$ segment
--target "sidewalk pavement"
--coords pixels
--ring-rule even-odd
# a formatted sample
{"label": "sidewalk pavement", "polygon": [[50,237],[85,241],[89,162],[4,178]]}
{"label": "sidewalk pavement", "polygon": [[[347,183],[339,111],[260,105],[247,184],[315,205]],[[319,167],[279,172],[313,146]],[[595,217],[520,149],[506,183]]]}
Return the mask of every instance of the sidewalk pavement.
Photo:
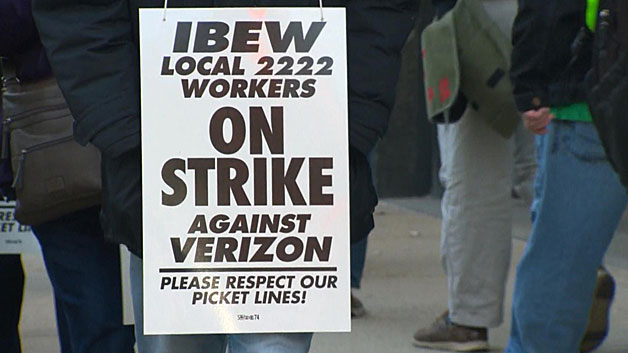
{"label": "sidewalk pavement", "polygon": [[[366,317],[354,320],[352,332],[344,334],[323,333],[315,335],[311,353],[421,353],[433,351],[419,349],[412,346],[412,335],[416,329],[427,325],[447,308],[446,281],[439,262],[439,237],[440,231],[439,200],[428,198],[382,200],[376,212],[376,228],[370,238],[362,289],[356,293],[363,301],[369,313]],[[21,328],[23,353],[54,353],[59,351],[54,323],[54,314],[50,287],[40,255],[23,255],[27,280],[27,288],[23,307]],[[628,328],[628,267],[622,266],[622,259],[612,261],[609,267],[617,282],[616,298],[612,310],[610,335],[598,353],[613,353],[628,352],[628,338],[624,333]],[[507,341],[510,318],[509,312],[514,267],[524,249],[524,242],[516,239],[513,243],[513,258],[509,280],[504,325],[489,332],[489,339],[494,352],[501,352]],[[526,208],[520,205],[516,210],[513,234],[518,238],[525,237],[529,230]]]}

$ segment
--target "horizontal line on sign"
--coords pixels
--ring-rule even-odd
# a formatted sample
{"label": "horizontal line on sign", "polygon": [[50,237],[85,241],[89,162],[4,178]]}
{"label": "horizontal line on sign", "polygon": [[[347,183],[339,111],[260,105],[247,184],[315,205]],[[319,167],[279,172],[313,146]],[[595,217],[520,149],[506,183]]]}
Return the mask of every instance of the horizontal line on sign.
{"label": "horizontal line on sign", "polygon": [[278,268],[256,267],[242,267],[236,268],[230,267],[232,268],[163,268],[159,269],[159,273],[187,273],[210,272],[336,272],[338,267],[294,267]]}

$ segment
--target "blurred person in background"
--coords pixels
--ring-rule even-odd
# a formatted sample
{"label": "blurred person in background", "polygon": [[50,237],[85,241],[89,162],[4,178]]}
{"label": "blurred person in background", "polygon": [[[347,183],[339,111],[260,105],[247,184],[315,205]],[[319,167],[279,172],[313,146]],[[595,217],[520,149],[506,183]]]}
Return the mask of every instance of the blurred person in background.
{"label": "blurred person in background", "polygon": [[[495,89],[489,93],[489,102],[499,95],[507,95],[510,108],[503,116],[488,116],[487,103],[462,101],[464,112],[457,122],[445,121],[437,126],[441,161],[440,178],[445,190],[442,200],[441,261],[448,280],[448,309],[429,326],[419,329],[413,336],[414,345],[427,348],[454,351],[488,350],[488,329],[502,325],[506,282],[510,264],[513,196],[529,202],[531,198],[531,184],[536,166],[533,139],[520,122],[509,90]],[[516,0],[486,0],[480,2],[480,11],[484,11],[486,20],[494,22],[493,34],[506,45],[517,7]],[[457,0],[432,0],[439,20],[457,5]],[[455,34],[455,41],[474,41],[488,40],[472,28],[468,28],[468,34]],[[507,54],[500,52],[500,59],[482,61],[481,65],[491,70],[496,62],[508,62]],[[460,59],[460,72],[474,69],[463,65],[467,61]],[[496,66],[495,71],[505,77],[506,67]],[[497,126],[488,123],[500,119],[505,121]],[[456,109],[454,105],[447,114],[452,118]],[[474,82],[463,87],[486,84],[484,82]],[[468,11],[465,3],[456,11]],[[509,125],[508,134],[499,128]],[[493,55],[482,52],[478,55]],[[479,60],[473,59],[475,65]]]}

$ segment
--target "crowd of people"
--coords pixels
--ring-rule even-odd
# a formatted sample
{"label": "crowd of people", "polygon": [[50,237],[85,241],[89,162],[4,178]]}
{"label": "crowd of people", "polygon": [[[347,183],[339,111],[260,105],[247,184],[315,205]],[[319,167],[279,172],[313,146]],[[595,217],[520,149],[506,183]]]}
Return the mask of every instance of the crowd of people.
{"label": "crowd of people", "polygon": [[[440,179],[445,191],[442,200],[441,262],[448,280],[447,310],[428,327],[417,330],[412,339],[415,346],[452,351],[488,351],[488,330],[502,324],[506,282],[510,264],[513,195],[531,201],[532,232],[516,271],[510,339],[504,353],[570,353],[591,351],[600,345],[608,331],[607,315],[614,290],[613,278],[601,264],[628,202],[625,188],[607,156],[587,103],[586,75],[592,69],[598,2],[593,0],[432,0],[436,21],[455,21],[451,13],[469,8],[465,3],[480,3],[493,25],[493,35],[513,44],[503,58],[511,67],[498,68],[485,85],[511,84],[512,114],[505,118],[515,122],[507,132],[499,128],[467,83],[461,85],[462,110],[446,111],[448,118],[437,125],[441,162]],[[163,6],[163,2],[144,0],[0,0],[0,51],[3,88],[3,129],[13,128],[6,117],[27,116],[37,123],[50,120],[42,115],[54,111],[57,117],[67,117],[73,127],[73,147],[96,146],[100,157],[99,202],[74,204],[61,215],[55,214],[33,225],[53,289],[60,347],[62,353],[133,352],[135,344],[139,353],[201,352],[260,353],[306,353],[310,348],[313,333],[293,333],[174,335],[144,335],[143,289],[138,8]],[[377,141],[384,135],[395,99],[402,49],[420,11],[420,1],[402,0],[368,1],[328,0],[323,5],[346,7],[348,53],[351,288],[359,288],[366,257],[367,238],[374,226],[373,214],[377,201],[370,159]],[[0,352],[21,353],[18,325],[25,276],[18,255],[0,255],[0,278],[11,285],[0,293]],[[168,7],[222,7],[245,6],[319,7],[318,0],[171,0]],[[13,180],[0,178],[3,196],[20,200],[21,164],[4,155],[1,168],[13,169]],[[135,326],[123,325],[120,271],[130,271]],[[130,269],[120,268],[119,243],[132,252]],[[366,310],[358,298],[351,295],[351,316],[364,317]]]}

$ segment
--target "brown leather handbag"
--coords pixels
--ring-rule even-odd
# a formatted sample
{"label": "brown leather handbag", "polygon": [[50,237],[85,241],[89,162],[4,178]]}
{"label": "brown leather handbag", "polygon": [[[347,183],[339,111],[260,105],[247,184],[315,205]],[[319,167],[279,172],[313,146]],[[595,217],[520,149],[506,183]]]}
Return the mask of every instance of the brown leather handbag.
{"label": "brown leather handbag", "polygon": [[17,197],[15,217],[23,224],[35,225],[56,219],[69,213],[100,204],[101,192],[100,153],[93,145],[82,146],[73,140],[73,119],[55,79],[51,78],[31,83],[21,83],[16,80],[5,80],[3,90],[4,116],[3,124],[2,153],[4,158],[10,154],[14,176],[13,185]]}

